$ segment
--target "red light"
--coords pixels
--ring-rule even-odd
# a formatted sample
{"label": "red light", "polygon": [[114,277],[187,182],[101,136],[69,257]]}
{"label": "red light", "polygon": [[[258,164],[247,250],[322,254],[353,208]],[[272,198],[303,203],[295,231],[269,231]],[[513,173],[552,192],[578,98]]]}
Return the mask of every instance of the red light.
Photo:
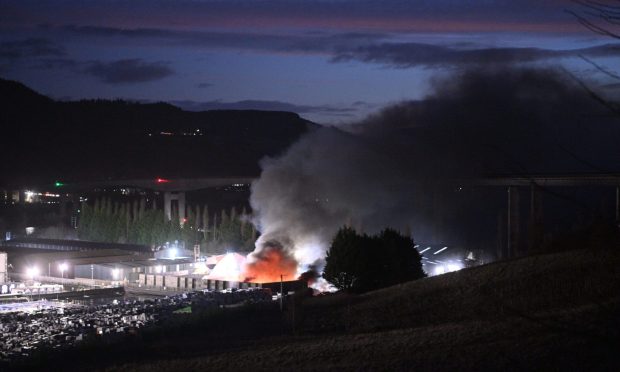
{"label": "red light", "polygon": [[171,180],[161,178],[157,178],[156,181],[156,183],[169,183],[170,181]]}

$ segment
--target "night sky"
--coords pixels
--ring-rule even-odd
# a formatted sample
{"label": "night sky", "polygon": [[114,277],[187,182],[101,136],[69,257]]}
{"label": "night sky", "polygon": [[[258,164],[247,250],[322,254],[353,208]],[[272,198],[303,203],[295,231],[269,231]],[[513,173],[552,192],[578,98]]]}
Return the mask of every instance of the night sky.
{"label": "night sky", "polygon": [[594,34],[583,28],[567,10],[578,10],[576,3],[559,0],[452,1],[444,0],[369,1],[359,0],[308,1],[288,0],[162,1],[58,1],[0,0],[0,77],[21,81],[34,89],[55,99],[70,100],[85,98],[120,98],[144,101],[166,101],[190,110],[241,108],[294,111],[315,122],[336,124],[354,121],[389,104],[408,99],[421,99],[427,94],[434,79],[459,69],[489,65],[561,66],[611,95],[617,94],[618,84],[610,84],[603,74],[579,56],[584,56],[611,70],[620,71],[620,49],[612,39]]}

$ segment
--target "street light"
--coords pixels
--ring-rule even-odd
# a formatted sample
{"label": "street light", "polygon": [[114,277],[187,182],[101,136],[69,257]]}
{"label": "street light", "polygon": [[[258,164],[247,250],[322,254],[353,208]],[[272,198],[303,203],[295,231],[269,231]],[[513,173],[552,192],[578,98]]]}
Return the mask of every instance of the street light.
{"label": "street light", "polygon": [[34,280],[35,277],[39,275],[39,271],[38,267],[34,266],[33,267],[27,268],[26,273],[28,277],[32,280]]}
{"label": "street light", "polygon": [[68,265],[66,263],[62,263],[59,265],[59,269],[61,272],[61,281],[64,286],[64,272],[68,269]]}

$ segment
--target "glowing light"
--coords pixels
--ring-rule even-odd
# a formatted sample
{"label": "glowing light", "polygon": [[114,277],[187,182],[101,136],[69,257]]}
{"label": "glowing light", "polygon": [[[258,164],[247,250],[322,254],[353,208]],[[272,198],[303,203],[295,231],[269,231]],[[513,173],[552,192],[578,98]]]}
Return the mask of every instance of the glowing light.
{"label": "glowing light", "polygon": [[32,203],[34,201],[34,197],[35,193],[32,191],[25,191],[25,202],[30,203]]}
{"label": "glowing light", "polygon": [[118,279],[120,271],[118,268],[114,268],[113,270],[112,268],[112,275],[114,279]]}
{"label": "glowing light", "polygon": [[245,269],[245,282],[263,283],[276,282],[280,281],[281,275],[285,281],[295,280],[297,277],[297,262],[293,257],[289,256],[282,250],[275,247],[266,247],[257,254],[255,253],[248,257],[249,262]]}
{"label": "glowing light", "polygon": [[444,247],[433,253],[435,255],[447,249],[449,247],[446,247],[448,246]]}
{"label": "glowing light", "polygon": [[[440,275],[445,273],[458,271],[462,269],[463,265],[457,262],[450,262],[444,265],[439,264],[434,268],[433,275]],[[426,261],[431,263],[433,263],[430,261]]]}
{"label": "glowing light", "polygon": [[175,259],[177,255],[177,253],[178,253],[176,248],[171,248],[170,251],[170,258]]}
{"label": "glowing light", "polygon": [[157,178],[156,181],[156,183],[167,183],[171,182],[170,180],[162,178]]}
{"label": "glowing light", "polygon": [[428,247],[419,252],[421,254],[431,249],[431,247]]}
{"label": "glowing light", "polygon": [[40,272],[38,268],[39,267],[35,267],[37,266],[33,267],[27,268],[26,272],[27,276],[31,278],[32,279],[37,276],[38,276]]}
{"label": "glowing light", "polygon": [[245,265],[245,257],[242,255],[234,253],[227,253],[222,259],[221,258],[208,276],[208,278],[214,279],[234,281],[243,281],[243,268]]}
{"label": "glowing light", "polygon": [[164,268],[160,265],[159,265],[155,267],[155,272],[157,273],[161,273],[163,269]]}
{"label": "glowing light", "polygon": [[57,181],[54,183],[55,187],[60,187],[65,185],[65,184],[59,181]]}
{"label": "glowing light", "polygon": [[59,264],[59,269],[61,272],[62,273],[68,269],[68,267],[67,263],[63,263]]}

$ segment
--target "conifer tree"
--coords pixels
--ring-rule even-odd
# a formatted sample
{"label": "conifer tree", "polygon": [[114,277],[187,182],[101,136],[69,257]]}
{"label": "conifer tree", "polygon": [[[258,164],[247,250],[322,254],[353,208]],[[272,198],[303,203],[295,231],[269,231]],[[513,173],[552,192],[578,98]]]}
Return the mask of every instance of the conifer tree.
{"label": "conifer tree", "polygon": [[146,201],[143,197],[142,199],[141,197],[140,202],[138,215],[138,219],[142,219],[144,216],[144,215],[146,208]]}
{"label": "conifer tree", "polygon": [[209,215],[208,206],[205,204],[202,211],[202,220],[201,218],[203,233],[203,238],[205,242],[208,241],[209,237],[209,228],[210,230],[209,221]]}
{"label": "conifer tree", "polygon": [[240,220],[240,228],[241,240],[245,242],[248,238],[246,229],[247,225],[247,212],[245,206],[243,206],[241,214],[239,218]]}
{"label": "conifer tree", "polygon": [[214,214],[214,217],[212,227],[213,225],[212,232],[212,242],[216,243],[219,234],[218,233],[217,218],[217,214]]}
{"label": "conifer tree", "polygon": [[138,205],[138,201],[136,200],[133,201],[132,215],[133,219],[132,217],[134,224],[138,219],[138,210],[139,206]]}
{"label": "conifer tree", "polygon": [[80,215],[78,229],[78,237],[83,240],[90,240],[91,230],[92,226],[91,222],[93,213],[92,209],[86,202],[82,202],[80,209]]}

